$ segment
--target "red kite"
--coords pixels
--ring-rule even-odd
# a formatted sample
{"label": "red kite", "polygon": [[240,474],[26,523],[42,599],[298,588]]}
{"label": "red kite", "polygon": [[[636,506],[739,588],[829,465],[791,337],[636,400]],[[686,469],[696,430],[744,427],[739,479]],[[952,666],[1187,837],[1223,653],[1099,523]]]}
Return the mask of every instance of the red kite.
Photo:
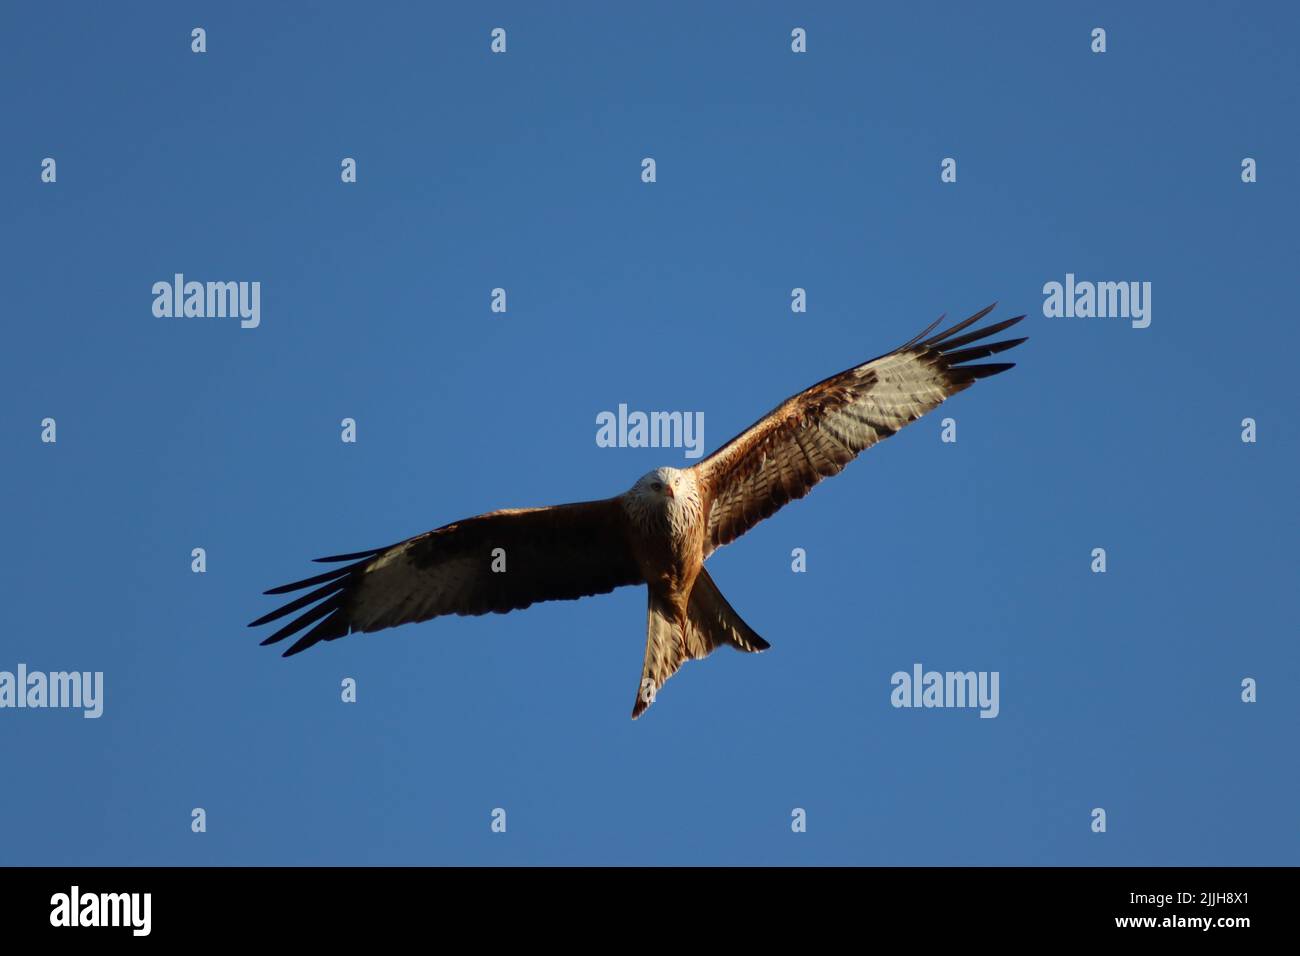
{"label": "red kite", "polygon": [[[638,718],[684,661],[703,658],[722,645],[753,653],[770,647],[733,610],[703,566],[705,558],[826,478],[838,473],[861,452],[898,431],[976,381],[1014,367],[1012,363],[966,364],[1018,346],[1025,338],[980,342],[1022,320],[1021,315],[958,335],[992,311],[993,306],[927,339],[942,318],[896,350],[833,376],[794,396],[690,469],[659,468],[641,477],[629,490],[613,498],[541,508],[500,510],[458,521],[384,548],[317,559],[350,564],[267,592],[273,594],[315,589],[249,624],[257,627],[318,603],[261,642],[272,645],[314,624],[284,654],[289,657],[319,642],[450,614],[473,615],[522,609],[538,601],[575,599],[642,583],[648,590],[648,626],[642,678],[631,715]],[[508,571],[492,565],[503,550]]]}

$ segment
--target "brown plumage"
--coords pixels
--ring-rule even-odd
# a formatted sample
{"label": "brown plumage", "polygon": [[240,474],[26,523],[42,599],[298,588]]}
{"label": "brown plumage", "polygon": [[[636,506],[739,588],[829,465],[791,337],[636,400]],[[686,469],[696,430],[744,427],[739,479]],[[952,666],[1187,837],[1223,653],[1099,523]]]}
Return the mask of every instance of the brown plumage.
{"label": "brown plumage", "polygon": [[521,609],[539,601],[574,599],[633,584],[648,585],[647,639],[642,676],[632,714],[635,719],[648,707],[669,677],[687,660],[701,659],[723,644],[751,653],[769,647],[733,610],[702,566],[705,558],[826,478],[841,471],[850,460],[977,381],[1013,367],[1011,363],[969,364],[1019,345],[1025,338],[984,342],[1023,319],[1023,315],[965,332],[992,310],[992,306],[928,338],[938,321],[896,350],[833,376],[792,397],[691,469],[658,468],[615,498],[542,508],[502,510],[464,519],[385,548],[317,560],[346,563],[340,568],[265,592],[279,594],[312,588],[308,593],[251,623],[258,627],[314,605],[261,642],[270,645],[303,631],[284,656],[357,631],[373,631],[447,614],[472,615]]}

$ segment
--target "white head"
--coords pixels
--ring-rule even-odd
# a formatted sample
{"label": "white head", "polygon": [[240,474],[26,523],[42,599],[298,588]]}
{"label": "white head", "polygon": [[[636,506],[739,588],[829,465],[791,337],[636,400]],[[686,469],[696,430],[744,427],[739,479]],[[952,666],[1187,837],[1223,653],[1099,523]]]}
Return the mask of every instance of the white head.
{"label": "white head", "polygon": [[660,467],[644,475],[634,484],[625,497],[626,506],[630,515],[644,527],[666,526],[679,533],[692,521],[700,520],[700,498],[693,471],[668,467]]}

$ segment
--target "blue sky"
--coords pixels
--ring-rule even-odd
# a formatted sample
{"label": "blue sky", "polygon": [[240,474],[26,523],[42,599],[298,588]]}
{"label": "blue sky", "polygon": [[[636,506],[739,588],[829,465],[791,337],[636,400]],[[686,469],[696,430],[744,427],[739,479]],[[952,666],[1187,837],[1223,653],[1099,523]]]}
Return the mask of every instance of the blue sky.
{"label": "blue sky", "polygon": [[[1209,5],[725,4],[396,4],[275,10],[264,4],[8,5],[0,14],[6,346],[1,350],[5,617],[0,669],[104,671],[105,714],[0,709],[0,864],[1292,864],[1297,863],[1295,357],[1296,12],[1277,4],[1241,16]],[[387,544],[471,513],[614,495],[657,464],[687,465],[679,450],[597,448],[595,415],[617,408],[702,410],[710,451],[799,388],[902,343],[943,311],[960,318],[997,299],[1000,316],[1029,312],[1016,369],[956,397],[709,560],[719,587],[773,649],[755,657],[724,650],[677,673],[643,720],[628,720],[645,642],[644,590],[354,636],[284,661],[243,625],[276,605],[261,590],[314,572],[309,558]],[[890,675],[914,665],[1000,673],[1000,715],[890,707]],[[179,271],[194,279],[261,281],[261,325],[153,316],[151,286]],[[1042,287],[1065,278],[1152,282],[1152,321],[1044,318]],[[507,29],[508,53],[489,54],[489,30]],[[792,27],[808,29],[808,54],[790,52]],[[489,312],[491,288],[507,289],[508,313]],[[791,288],[807,288],[808,313],[790,312]],[[940,442],[941,417],[958,420],[958,442]],[[339,441],[341,418],[358,421],[357,444]],[[340,182],[342,157],[358,160],[358,182]],[[208,53],[190,52],[192,27],[206,28]],[[358,703],[340,702],[342,678],[358,681]],[[1258,703],[1240,701],[1242,678],[1258,680]],[[1242,158],[1258,160],[1258,183],[1241,182]],[[944,157],[957,159],[958,182],[939,182]],[[57,159],[57,183],[40,182],[42,158]],[[207,573],[190,572],[193,547],[207,549]],[[1092,808],[1106,808],[1107,833],[1090,832]],[[208,832],[190,832],[193,807],[207,810]],[[57,444],[40,442],[45,417],[57,419]],[[1107,549],[1107,573],[1089,571],[1095,547]],[[1258,421],[1258,442],[1240,441],[1244,417]],[[1107,29],[1107,53],[1089,51],[1096,26]],[[657,160],[657,183],[640,182],[645,156]],[[507,810],[507,833],[489,831],[495,807]],[[790,831],[794,807],[807,810],[807,833]],[[790,571],[795,547],[807,549],[807,573]]]}

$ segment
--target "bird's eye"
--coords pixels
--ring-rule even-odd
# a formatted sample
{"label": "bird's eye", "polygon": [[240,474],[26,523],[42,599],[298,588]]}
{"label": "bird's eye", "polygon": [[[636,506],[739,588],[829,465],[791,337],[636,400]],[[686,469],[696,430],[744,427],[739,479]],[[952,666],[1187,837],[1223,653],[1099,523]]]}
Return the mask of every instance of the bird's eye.
{"label": "bird's eye", "polygon": [[652,483],[652,489],[657,492],[663,490],[663,486],[662,483],[655,481],[657,482]]}

